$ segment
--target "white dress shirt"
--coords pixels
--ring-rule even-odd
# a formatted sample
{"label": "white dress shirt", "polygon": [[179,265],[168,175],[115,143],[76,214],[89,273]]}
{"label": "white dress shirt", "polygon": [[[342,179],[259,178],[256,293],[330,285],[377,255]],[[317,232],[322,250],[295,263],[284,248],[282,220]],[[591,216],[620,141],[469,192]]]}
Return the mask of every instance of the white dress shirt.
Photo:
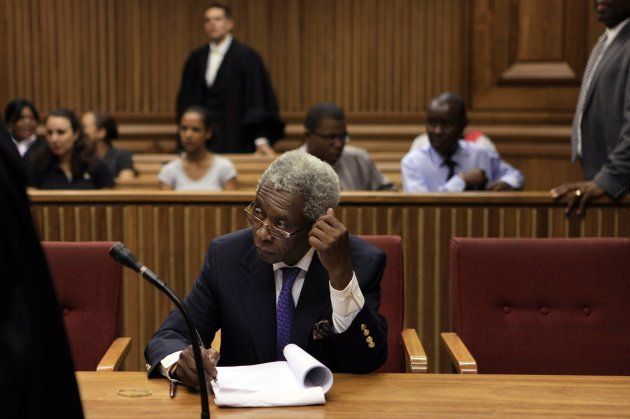
{"label": "white dress shirt", "polygon": [[29,137],[19,142],[15,141],[15,138],[14,141],[18,149],[20,156],[24,156],[24,155],[35,141],[37,140],[37,136],[34,134]]}
{"label": "white dress shirt", "polygon": [[[353,270],[353,275],[349,283],[344,290],[335,290],[329,282],[332,312],[333,329],[335,333],[342,333],[347,330],[358,313],[363,307],[365,301],[361,290],[360,289],[356,275]],[[295,305],[297,306],[307,273],[313,258],[315,250],[311,247],[302,258],[294,265],[289,267],[299,267],[301,271],[296,278],[292,288],[292,294]],[[168,355],[161,360],[159,368],[162,375],[170,379],[169,372],[170,368],[178,361],[181,351],[178,351]],[[281,268],[290,266],[282,262],[272,264],[274,272],[276,303],[282,287],[282,273]]]}
{"label": "white dress shirt", "polygon": [[501,159],[499,155],[479,145],[473,144],[464,140],[459,140],[458,148],[452,156],[452,160],[456,163],[454,176],[449,179],[447,177],[449,170],[444,163],[444,157],[434,150],[429,143],[419,148],[413,149],[402,158],[401,165],[403,191],[414,193],[437,192],[463,192],[466,188],[466,184],[463,178],[463,174],[477,167],[485,172],[489,184],[502,180],[514,189],[521,189],[525,183],[522,173]]}
{"label": "white dress shirt", "polygon": [[215,81],[218,70],[231,44],[233,38],[232,35],[228,34],[223,41],[216,45],[211,43],[209,46],[210,52],[208,58],[207,68],[205,77],[208,87],[211,87]]}

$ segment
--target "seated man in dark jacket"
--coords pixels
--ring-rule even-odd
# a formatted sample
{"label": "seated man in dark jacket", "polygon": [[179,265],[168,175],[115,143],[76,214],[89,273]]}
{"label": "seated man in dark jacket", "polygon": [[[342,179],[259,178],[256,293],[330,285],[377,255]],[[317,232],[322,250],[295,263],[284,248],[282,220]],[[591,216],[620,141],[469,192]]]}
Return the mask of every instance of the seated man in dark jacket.
{"label": "seated man in dark jacket", "polygon": [[[222,329],[220,364],[226,366],[263,363],[283,359],[282,350],[287,343],[295,343],[336,372],[368,373],[383,365],[387,355],[387,328],[385,320],[378,312],[380,300],[380,282],[385,265],[385,255],[381,250],[349,234],[344,226],[333,214],[339,200],[339,180],[331,166],[315,157],[301,151],[291,151],[278,158],[263,174],[258,186],[255,201],[246,207],[244,215],[252,227],[215,239],[211,244],[199,278],[185,301],[205,346],[209,345],[216,331]],[[180,311],[174,310],[152,339],[145,352],[150,377],[158,373],[196,387],[197,382],[190,337]],[[206,374],[215,377],[218,354],[209,348],[204,359]]]}

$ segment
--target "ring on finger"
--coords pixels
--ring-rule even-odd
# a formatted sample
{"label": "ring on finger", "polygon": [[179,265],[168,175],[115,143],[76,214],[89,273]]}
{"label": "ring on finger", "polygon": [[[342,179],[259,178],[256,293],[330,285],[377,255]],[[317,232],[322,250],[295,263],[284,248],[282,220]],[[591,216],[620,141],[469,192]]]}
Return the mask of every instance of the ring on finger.
{"label": "ring on finger", "polygon": [[583,193],[580,189],[576,189],[575,192],[576,197],[581,198],[583,194]]}

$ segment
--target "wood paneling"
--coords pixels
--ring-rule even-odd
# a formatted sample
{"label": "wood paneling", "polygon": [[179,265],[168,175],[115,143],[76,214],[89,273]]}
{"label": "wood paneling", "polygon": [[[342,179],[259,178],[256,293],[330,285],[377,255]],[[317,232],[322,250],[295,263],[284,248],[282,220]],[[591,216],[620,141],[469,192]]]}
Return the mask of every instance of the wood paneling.
{"label": "wood paneling", "polygon": [[[232,0],[238,37],[258,50],[269,68],[283,112],[302,112],[316,101],[327,100],[342,104],[349,113],[377,113],[418,114],[431,97],[443,90],[463,91],[466,78],[465,63],[468,5],[458,0],[302,0]],[[131,115],[138,119],[172,115],[183,64],[190,51],[207,41],[202,29],[203,0],[0,0],[6,34],[1,37],[0,57],[10,65],[0,75],[0,83],[7,87],[0,92],[0,102],[4,103],[16,96],[31,97],[42,110],[49,110],[61,106],[77,110],[100,109],[119,115]]]}
{"label": "wood paneling", "polygon": [[[429,357],[430,369],[446,371],[449,367],[439,350],[439,332],[449,331],[449,270],[448,247],[451,237],[584,237],[615,236],[626,237],[630,235],[630,199],[615,203],[604,202],[594,205],[583,220],[563,217],[563,204],[553,202],[548,194],[536,193],[489,194],[485,193],[409,195],[388,193],[344,193],[337,214],[353,234],[396,234],[402,236],[405,262],[405,324],[418,330]],[[33,215],[42,240],[86,241],[99,240],[121,240],[144,262],[157,271],[179,295],[185,295],[191,288],[198,273],[210,239],[246,226],[241,211],[253,198],[253,193],[211,193],[183,194],[160,192],[42,192],[31,193]],[[144,347],[171,308],[166,299],[130,271],[125,269],[123,289],[124,335],[133,337],[133,346],[126,365],[127,369],[142,369]]]}
{"label": "wood paneling", "polygon": [[[333,101],[345,107],[350,124],[368,126],[364,133],[352,131],[354,142],[369,149],[391,146],[391,151],[403,151],[423,128],[426,105],[434,95],[447,89],[461,94],[468,101],[471,123],[486,130],[506,159],[527,173],[528,190],[546,189],[560,182],[581,178],[580,170],[568,164],[569,129],[582,75],[589,51],[604,27],[596,21],[591,0],[231,0],[236,20],[235,36],[259,50],[271,74],[284,119],[288,122],[287,140],[277,145],[282,150],[297,146],[302,136],[301,122],[306,109],[319,100]],[[0,12],[4,30],[0,32],[0,56],[8,65],[0,67],[0,105],[17,96],[31,97],[43,112],[61,106],[79,110],[97,109],[111,112],[121,123],[121,145],[137,152],[173,152],[174,144],[173,108],[185,57],[195,48],[207,41],[202,29],[204,0],[0,0]],[[563,131],[552,136],[540,135],[540,131]],[[565,150],[562,158],[557,152],[560,142]]]}
{"label": "wood paneling", "polygon": [[512,110],[525,111],[551,109],[563,112],[572,112],[576,103],[579,85],[591,45],[592,34],[603,31],[602,26],[595,23],[592,2],[569,0],[474,0],[472,13],[473,23],[471,27],[473,55],[471,81],[472,85],[471,102],[473,108],[499,111]]}

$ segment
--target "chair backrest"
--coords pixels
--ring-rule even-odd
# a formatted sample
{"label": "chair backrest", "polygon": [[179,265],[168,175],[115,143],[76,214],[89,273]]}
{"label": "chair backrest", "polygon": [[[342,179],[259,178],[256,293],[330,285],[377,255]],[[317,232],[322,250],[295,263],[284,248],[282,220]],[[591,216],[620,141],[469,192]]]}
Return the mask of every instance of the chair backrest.
{"label": "chair backrest", "polygon": [[121,266],[108,256],[108,251],[113,243],[107,242],[42,242],[62,312],[73,358],[75,370],[87,370],[94,371],[100,360],[119,333],[119,297],[122,272]]}
{"label": "chair backrest", "polygon": [[386,318],[388,327],[388,357],[386,363],[376,372],[405,372],[401,333],[403,328],[404,308],[403,294],[404,290],[403,252],[400,236],[388,235],[367,235],[359,237],[380,248],[386,253],[387,261],[381,284],[381,302],[379,312]]}
{"label": "chair backrest", "polygon": [[462,339],[476,360],[480,373],[567,374],[630,375],[630,239],[601,238],[571,239],[556,238],[534,239],[470,239],[454,238],[450,246],[452,328]]}

